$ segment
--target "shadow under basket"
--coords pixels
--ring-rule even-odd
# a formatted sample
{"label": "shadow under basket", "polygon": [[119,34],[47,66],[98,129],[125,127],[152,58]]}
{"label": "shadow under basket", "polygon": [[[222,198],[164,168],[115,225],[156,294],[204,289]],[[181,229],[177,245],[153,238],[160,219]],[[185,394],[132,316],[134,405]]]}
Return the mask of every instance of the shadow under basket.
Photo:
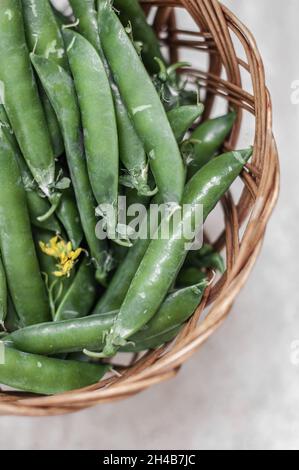
{"label": "shadow under basket", "polygon": [[[188,77],[188,81],[199,84],[205,106],[204,119],[208,118],[217,106],[236,109],[238,115],[232,132],[225,144],[225,149],[233,149],[254,144],[254,156],[239,178],[238,197],[228,192],[219,205],[222,211],[217,219],[218,233],[213,244],[216,249],[226,252],[226,272],[221,279],[215,279],[208,288],[204,298],[191,319],[172,343],[142,355],[127,356],[127,366],[114,366],[114,373],[108,378],[93,386],[84,389],[50,397],[33,396],[27,393],[4,391],[0,392],[0,414],[46,416],[70,413],[99,404],[127,398],[153,385],[174,377],[184,362],[193,355],[226,318],[238,294],[246,282],[261,249],[267,223],[276,202],[279,190],[279,168],[277,151],[272,132],[271,100],[265,82],[263,63],[254,39],[246,27],[224,6],[216,0],[145,0],[141,2],[157,33],[171,62],[192,58],[192,66],[180,72]],[[180,29],[179,22],[182,18],[189,29]]]}

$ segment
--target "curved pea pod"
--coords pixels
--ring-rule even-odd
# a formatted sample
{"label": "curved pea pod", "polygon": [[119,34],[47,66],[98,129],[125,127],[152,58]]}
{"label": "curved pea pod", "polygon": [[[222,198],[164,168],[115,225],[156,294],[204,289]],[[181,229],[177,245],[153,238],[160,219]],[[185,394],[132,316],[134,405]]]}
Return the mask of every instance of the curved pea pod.
{"label": "curved pea pod", "polygon": [[191,138],[193,145],[192,157],[189,162],[189,171],[191,177],[194,174],[214,157],[216,153],[223,144],[226,138],[230,133],[236,118],[236,112],[230,112],[229,114],[213,119],[208,120],[198,126],[192,133]]}
{"label": "curved pea pod", "polygon": [[96,300],[98,289],[97,283],[95,279],[95,271],[93,266],[88,258],[85,258],[79,268],[66,293],[58,307],[54,320],[57,321],[80,318],[88,315]]}
{"label": "curved pea pod", "polygon": [[0,327],[3,326],[7,315],[7,305],[8,301],[7,294],[7,287],[6,276],[4,268],[1,257],[1,254],[0,256]]}
{"label": "curved pea pod", "polygon": [[81,388],[97,383],[110,368],[106,366],[98,365],[74,361],[62,360],[20,352],[2,343],[3,351],[3,360],[0,364],[0,383],[19,390],[46,395],[61,393]]}
{"label": "curved pea pod", "polygon": [[155,58],[159,58],[160,60],[164,61],[161,51],[159,41],[151,26],[147,23],[146,17],[138,0],[115,0],[114,5],[120,13],[120,19],[124,27],[127,27],[129,23],[132,25],[133,39],[142,43],[141,55],[144,63],[149,73],[152,74],[159,72],[159,67]]}
{"label": "curved pea pod", "polygon": [[[39,55],[43,56],[52,60],[67,70],[68,68],[68,63],[64,46],[62,35],[49,1],[47,0],[22,0],[23,14],[26,38],[29,49]],[[55,157],[61,156],[64,149],[62,136],[56,115],[47,96],[41,88],[40,94],[43,105],[48,126],[51,137]]]}
{"label": "curved pea pod", "polygon": [[40,100],[37,87],[31,66],[25,38],[21,2],[17,0],[1,0],[0,5],[0,100],[4,106],[24,157],[37,183],[46,196],[51,196],[55,178],[55,164],[51,141],[43,109]]}
{"label": "curved pea pod", "polygon": [[[187,244],[191,242],[186,237],[186,227],[191,227],[194,234],[200,228],[196,225],[199,206],[203,208],[203,222],[242,170],[245,164],[252,154],[252,149],[242,151],[231,152],[213,160],[195,175],[186,186],[182,203],[184,208],[179,209],[180,219],[176,217],[164,218],[154,238],[151,242],[132,281],[117,318],[106,340],[103,356],[109,356],[114,354],[117,347],[124,346],[126,340],[143,327],[155,314],[170,287],[174,281],[187,255]],[[163,236],[165,227],[169,232],[169,237]]]}
{"label": "curved pea pod", "polygon": [[34,226],[55,232],[60,233],[60,225],[53,214],[44,221],[39,220],[40,217],[49,212],[50,208],[50,205],[46,198],[42,198],[38,192],[38,187],[23,157],[20,152],[18,145],[4,109],[0,103],[0,127],[6,138],[10,143],[14,150],[21,174],[23,183],[26,193],[26,198],[31,222]]}
{"label": "curved pea pod", "polygon": [[61,198],[60,203],[56,211],[57,218],[59,219],[63,226],[66,232],[68,238],[72,243],[73,248],[75,249],[79,247],[83,239],[83,231],[80,218],[79,212],[77,207],[75,195],[72,186],[68,188],[63,190]]}
{"label": "curved pea pod", "polygon": [[194,267],[183,267],[180,271],[176,279],[175,285],[180,288],[185,287],[191,286],[198,282],[202,281],[202,280],[206,279],[207,275],[200,268]]}
{"label": "curved pea pod", "polygon": [[106,57],[113,73],[115,80],[138,135],[144,144],[145,150],[149,157],[151,169],[162,200],[166,202],[181,202],[185,180],[185,170],[178,146],[167,118],[165,111],[153,84],[125,30],[113,10],[110,1],[104,0],[99,2],[98,20],[101,44]]}
{"label": "curved pea pod", "polygon": [[[117,315],[118,310],[99,315],[93,315],[86,317],[73,320],[68,320],[37,325],[19,330],[9,335],[7,339],[14,347],[22,351],[45,355],[76,352],[84,350],[100,350],[103,346],[105,335],[110,330]],[[202,283],[197,286],[175,292],[169,295],[158,311],[154,321],[150,323],[148,329],[141,333],[140,340],[143,338],[142,334],[146,331],[152,336],[159,332],[164,332],[169,329],[174,325],[180,324],[190,317],[199,303],[205,284]],[[135,336],[131,338],[135,343]]]}
{"label": "curved pea pod", "polygon": [[29,216],[26,201],[25,191],[22,184],[21,176],[14,150],[6,138],[4,132],[0,137],[0,189],[0,247],[10,293],[18,314],[24,326],[49,320],[49,310],[45,288],[41,276],[32,236]]}
{"label": "curved pea pod", "polygon": [[73,82],[71,78],[61,67],[45,58],[31,54],[31,59],[46,91],[59,120],[63,134],[68,164],[75,193],[83,230],[88,244],[91,256],[93,259],[97,268],[97,277],[102,283],[106,279],[107,269],[107,258],[106,243],[98,239],[95,232],[97,222],[95,214],[96,203],[90,185],[83,147],[82,147],[80,114]]}
{"label": "curved pea pod", "polygon": [[[115,236],[116,230],[117,218],[118,179],[119,167],[118,134],[113,99],[107,75],[103,64],[96,50],[84,37],[77,33],[66,29],[64,35],[67,47],[67,52],[81,111],[88,172],[93,192],[98,204],[102,210],[107,226],[107,233]],[[105,214],[105,205],[113,207],[113,211]],[[81,66],[84,61],[84,67]]]}
{"label": "curved pea pod", "polygon": [[168,118],[174,134],[177,141],[181,142],[187,132],[190,128],[193,123],[200,117],[204,109],[203,103],[196,105],[182,106],[173,109],[167,113]]}

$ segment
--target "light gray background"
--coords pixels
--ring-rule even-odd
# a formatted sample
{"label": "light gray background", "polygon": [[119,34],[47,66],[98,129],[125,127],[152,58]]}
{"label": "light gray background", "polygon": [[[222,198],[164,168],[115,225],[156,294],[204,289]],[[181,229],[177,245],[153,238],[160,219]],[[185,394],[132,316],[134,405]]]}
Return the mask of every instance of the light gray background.
{"label": "light gray background", "polygon": [[299,237],[298,209],[299,129],[299,106],[290,104],[291,82],[299,78],[298,48],[299,42],[298,24],[299,6],[298,0],[225,0],[226,4],[248,25],[255,35],[264,59],[268,82],[274,102],[274,123],[282,165],[282,190],[279,206],[270,223],[262,255],[246,287],[241,294],[227,322],[186,365],[176,379],[153,388],[138,396],[123,402],[102,406],[70,416],[40,419],[0,417],[0,449],[229,449],[299,449],[299,366],[292,365],[290,358],[292,341],[299,339],[298,241]]}

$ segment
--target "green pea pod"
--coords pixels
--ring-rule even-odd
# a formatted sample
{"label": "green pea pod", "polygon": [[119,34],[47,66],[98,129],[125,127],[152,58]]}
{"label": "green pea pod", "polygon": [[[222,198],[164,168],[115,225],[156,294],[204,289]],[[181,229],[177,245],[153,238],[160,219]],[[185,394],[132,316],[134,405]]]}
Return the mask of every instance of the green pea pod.
{"label": "green pea pod", "polygon": [[38,192],[38,188],[22,155],[21,154],[3,106],[0,104],[0,124],[1,130],[10,143],[14,150],[22,177],[23,184],[25,189],[27,202],[31,223],[37,227],[54,232],[60,233],[60,225],[53,214],[45,220],[41,221],[38,219],[50,211],[50,205],[46,198],[41,198]]}
{"label": "green pea pod", "polygon": [[68,188],[63,190],[61,198],[60,203],[56,211],[57,218],[61,221],[67,234],[68,238],[72,243],[73,248],[76,249],[80,246],[83,238],[83,232],[80,217],[76,203],[76,200],[73,188],[71,186]]}
{"label": "green pea pod", "polygon": [[[142,205],[147,208],[151,200],[148,196],[141,195],[134,189],[130,188],[126,188],[125,194],[126,202],[126,209],[134,206],[132,205],[138,204]],[[114,267],[118,267],[124,260],[128,252],[132,247],[129,248],[127,247],[114,244],[112,248],[112,254],[114,263]],[[126,221],[127,226],[134,220],[137,214],[127,214]],[[108,288],[109,290],[109,285]]]}
{"label": "green pea pod", "polygon": [[176,139],[180,143],[191,126],[201,115],[205,107],[201,104],[196,105],[182,106],[173,109],[167,113],[168,118]]}
{"label": "green pea pod", "polygon": [[97,383],[107,371],[110,367],[106,366],[85,363],[44,357],[21,352],[4,345],[3,360],[0,364],[0,383],[4,384],[19,390],[46,395],[51,395],[65,392],[81,388]]}
{"label": "green pea pod", "polygon": [[129,351],[131,346],[135,349],[142,346],[144,342],[159,344],[160,338],[157,341],[157,337],[166,335],[171,330],[183,324],[194,312],[201,300],[204,291],[207,285],[207,281],[203,280],[201,283],[179,290],[168,296],[168,297],[163,304],[163,314],[161,314],[162,307],[160,310],[142,329],[130,338],[132,345],[127,345]]}
{"label": "green pea pod", "polygon": [[129,188],[135,188],[140,196],[145,196],[149,197],[156,193],[156,188],[151,189],[148,184],[148,163],[146,154],[143,145],[136,132],[127,110],[122,100],[118,89],[116,85],[112,83],[112,88],[116,112],[120,153],[120,158],[127,172],[120,180],[121,183]]}
{"label": "green pea pod", "polygon": [[22,152],[35,179],[46,196],[51,197],[55,176],[55,162],[49,133],[43,109],[39,98],[38,91],[31,66],[25,38],[21,4],[20,0],[1,0],[0,5],[0,103],[4,104],[9,120],[15,133]]}
{"label": "green pea pod", "polygon": [[63,141],[59,125],[56,115],[48,98],[46,94],[42,88],[40,88],[40,97],[42,102],[49,131],[51,138],[52,145],[54,153],[54,157],[57,158],[61,156],[64,152],[64,148]]}
{"label": "green pea pod", "polygon": [[201,280],[206,279],[207,275],[200,268],[192,267],[183,267],[180,271],[177,278],[176,279],[176,286],[182,288],[182,287],[186,287],[194,285],[196,282],[200,282]]}
{"label": "green pea pod", "polygon": [[[107,225],[107,233],[115,237],[117,221],[118,177],[119,169],[118,138],[115,113],[112,95],[107,75],[103,64],[97,52],[93,47],[84,37],[77,33],[66,29],[64,34],[70,66],[73,75],[81,112],[84,134],[84,139],[89,177],[93,191]],[[115,210],[106,212],[105,205],[111,206]],[[84,68],[81,66],[84,61]]]}
{"label": "green pea pod", "polygon": [[137,341],[133,343],[128,343],[128,345],[120,349],[122,353],[123,352],[127,352],[134,353],[145,351],[151,349],[156,349],[160,347],[164,344],[173,340],[178,334],[182,330],[183,325],[179,325],[172,328],[166,332],[159,333],[151,336],[147,339],[141,341]]}
{"label": "green pea pod", "polygon": [[[150,243],[150,232],[151,228],[150,223],[150,217],[146,217],[141,223],[140,232],[146,235],[137,239],[132,247],[128,251],[126,256],[115,272],[109,284],[107,289],[97,304],[93,313],[98,314],[117,309],[119,309],[124,300],[133,279]],[[159,204],[160,200],[157,195],[152,201],[153,204]]]}
{"label": "green pea pod", "polygon": [[39,55],[41,55],[53,61],[68,71],[68,61],[66,52],[64,47],[64,43],[61,31],[53,12],[50,2],[47,0],[22,0],[23,14],[26,36],[29,47],[31,51],[35,51]]}
{"label": "green pea pod", "polygon": [[69,2],[72,8],[74,16],[79,22],[78,28],[80,33],[91,43],[96,50],[98,50],[101,48],[97,25],[96,21],[95,0],[85,0],[84,2],[81,0],[70,0]]}
{"label": "green pea pod", "polygon": [[10,295],[8,295],[7,304],[7,315],[5,321],[5,330],[10,333],[11,333],[23,327],[19,318],[16,311],[12,301]]}
{"label": "green pea pod", "polygon": [[63,134],[67,159],[79,211],[82,225],[91,255],[97,267],[97,275],[100,282],[105,282],[107,271],[107,257],[106,244],[97,238],[95,231],[97,222],[95,214],[96,203],[93,196],[89,181],[83,147],[82,148],[80,113],[72,79],[65,71],[56,64],[40,56],[36,56],[32,54],[31,57],[32,62],[47,93],[58,118]]}
{"label": "green pea pod", "polygon": [[[23,0],[22,2],[24,23],[27,42],[29,49],[39,55],[43,56],[52,60],[62,67],[68,70],[68,63],[63,40],[60,29],[50,4],[48,0]],[[41,96],[50,133],[55,157],[60,156],[64,151],[63,141],[56,115],[46,94],[41,89]]]}
{"label": "green pea pod", "polygon": [[196,251],[190,251],[187,256],[186,260],[185,265],[195,267],[200,269],[205,268],[216,269],[214,270],[218,271],[223,274],[225,271],[225,266],[223,258],[219,253],[215,251],[211,245],[205,244],[200,250]]}
{"label": "green pea pod", "polygon": [[185,171],[179,149],[165,112],[155,88],[126,32],[113,10],[109,0],[103,0],[99,2],[98,20],[101,43],[124,102],[138,134],[144,145],[146,151],[150,158],[150,164],[161,198],[165,202],[181,202],[185,180]]}
{"label": "green pea pod", "polygon": [[[26,328],[17,331],[7,337],[7,341],[10,341],[14,347],[25,352],[29,352],[46,355],[82,351],[83,349],[96,350],[100,350],[103,345],[105,335],[110,329],[117,315],[118,311],[113,311],[100,315],[94,315],[74,320],[67,320],[53,323],[43,324],[33,327]],[[164,332],[174,326],[182,323],[192,315],[201,298],[205,283],[203,283],[170,294],[160,308],[155,317],[145,330],[141,333],[140,340],[154,335],[158,332]],[[138,341],[138,336],[131,338],[132,342]]]}
{"label": "green pea pod", "polygon": [[93,312],[93,314],[99,314],[114,310],[119,309],[127,293],[133,278],[148,247],[149,243],[149,239],[139,239],[130,249],[125,258],[116,271],[111,280],[106,291],[100,299]]}
{"label": "green pea pod", "polygon": [[[133,279],[150,243],[150,220],[148,216],[141,222],[140,232],[146,234],[146,236],[137,239],[133,245],[129,250],[126,256],[115,272],[109,284],[107,289],[97,304],[93,313],[96,314],[104,313],[109,311],[119,309],[124,300]],[[153,203],[157,203],[158,198],[157,197],[153,199]]]}
{"label": "green pea pod", "polygon": [[120,19],[124,27],[131,23],[134,40],[141,42],[142,46],[141,53],[143,61],[149,73],[152,74],[159,72],[159,67],[155,58],[159,58],[164,63],[164,59],[161,53],[160,45],[157,37],[152,28],[148,23],[142,8],[138,0],[115,0],[114,5],[120,13]]}
{"label": "green pea pod", "polygon": [[115,82],[105,56],[102,49],[100,41],[95,8],[95,0],[88,0],[84,2],[80,0],[71,0],[71,4],[75,16],[79,21],[79,31],[93,46],[97,51],[104,65],[107,75],[109,79],[113,96],[116,115],[119,141],[119,147],[120,159],[128,173],[121,178],[121,182],[127,186],[136,188],[140,195],[152,196],[152,190],[147,186],[148,167],[147,158],[145,152],[144,147],[136,132],[122,99],[118,88]]}
{"label": "green pea pod", "polygon": [[196,104],[198,101],[198,92],[197,90],[193,90],[182,89],[179,93],[179,102],[180,106],[189,105],[196,105]]}
{"label": "green pea pod", "polygon": [[213,119],[206,121],[198,126],[199,127],[192,132],[191,138],[193,146],[192,158],[190,162],[189,173],[190,178],[194,174],[214,157],[216,153],[223,144],[226,138],[231,131],[236,118],[236,112],[230,112],[229,114]]}
{"label": "green pea pod", "polygon": [[3,326],[7,315],[7,302],[8,304],[7,295],[7,287],[6,276],[4,268],[1,257],[1,254],[0,256],[0,327]]}
{"label": "green pea pod", "polygon": [[85,258],[82,262],[75,277],[60,304],[56,312],[54,320],[57,321],[80,318],[88,315],[95,302],[97,295],[97,283],[95,279],[95,274],[94,269],[89,259]]}
{"label": "green pea pod", "polygon": [[31,232],[30,221],[25,196],[25,192],[21,180],[21,176],[14,150],[6,138],[4,132],[0,137],[0,164],[1,168],[0,175],[0,205],[1,209],[0,216],[0,247],[10,293],[19,316],[24,325],[28,325],[49,320],[49,309],[44,285],[39,271],[39,267]]}
{"label": "green pea pod", "polygon": [[[192,227],[193,233],[200,228],[195,225],[198,212],[199,204],[203,206],[203,221],[209,214],[242,170],[246,162],[252,154],[252,149],[224,154],[218,158],[213,160],[194,176],[186,186],[182,203],[185,209],[179,208],[181,221],[177,217],[164,218],[156,235],[150,244],[144,256],[134,277],[116,320],[106,340],[103,356],[114,355],[117,347],[124,346],[125,340],[138,331],[153,317],[175,279],[187,255],[186,244],[191,242],[185,236],[185,227]],[[168,237],[162,236],[165,227],[170,232]]]}

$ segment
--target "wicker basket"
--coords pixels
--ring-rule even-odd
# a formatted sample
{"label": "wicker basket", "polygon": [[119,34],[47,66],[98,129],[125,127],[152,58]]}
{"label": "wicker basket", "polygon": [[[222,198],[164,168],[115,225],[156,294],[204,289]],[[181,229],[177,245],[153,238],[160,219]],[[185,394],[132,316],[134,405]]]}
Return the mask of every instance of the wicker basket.
{"label": "wicker basket", "polygon": [[[246,282],[260,251],[267,223],[277,199],[279,187],[279,169],[276,146],[272,133],[271,102],[265,83],[263,64],[254,39],[246,27],[224,6],[217,0],[141,0],[146,12],[154,16],[154,26],[169,52],[171,60],[184,59],[184,51],[193,50],[198,54],[198,60],[194,61],[193,68],[188,73],[191,80],[197,80],[206,90],[204,119],[210,115],[215,99],[224,99],[239,111],[233,131],[225,147],[229,149],[236,148],[239,138],[244,130],[244,118],[251,115],[254,120],[255,134],[251,136],[254,146],[253,159],[241,176],[243,186],[241,196],[236,203],[231,193],[226,195],[221,204],[224,215],[224,226],[221,218],[222,231],[214,244],[218,250],[226,247],[227,273],[210,287],[196,313],[173,343],[142,356],[134,355],[127,367],[115,367],[116,374],[96,385],[82,390],[51,397],[39,397],[19,392],[0,392],[0,414],[43,416],[69,413],[99,404],[129,397],[155,384],[174,377],[178,372],[181,366],[224,321],[237,295]],[[193,31],[178,30],[176,21],[176,8],[184,8],[195,22]],[[209,303],[210,308],[207,314],[200,319],[202,313]],[[206,64],[208,59],[208,66],[200,67],[202,63]]]}

